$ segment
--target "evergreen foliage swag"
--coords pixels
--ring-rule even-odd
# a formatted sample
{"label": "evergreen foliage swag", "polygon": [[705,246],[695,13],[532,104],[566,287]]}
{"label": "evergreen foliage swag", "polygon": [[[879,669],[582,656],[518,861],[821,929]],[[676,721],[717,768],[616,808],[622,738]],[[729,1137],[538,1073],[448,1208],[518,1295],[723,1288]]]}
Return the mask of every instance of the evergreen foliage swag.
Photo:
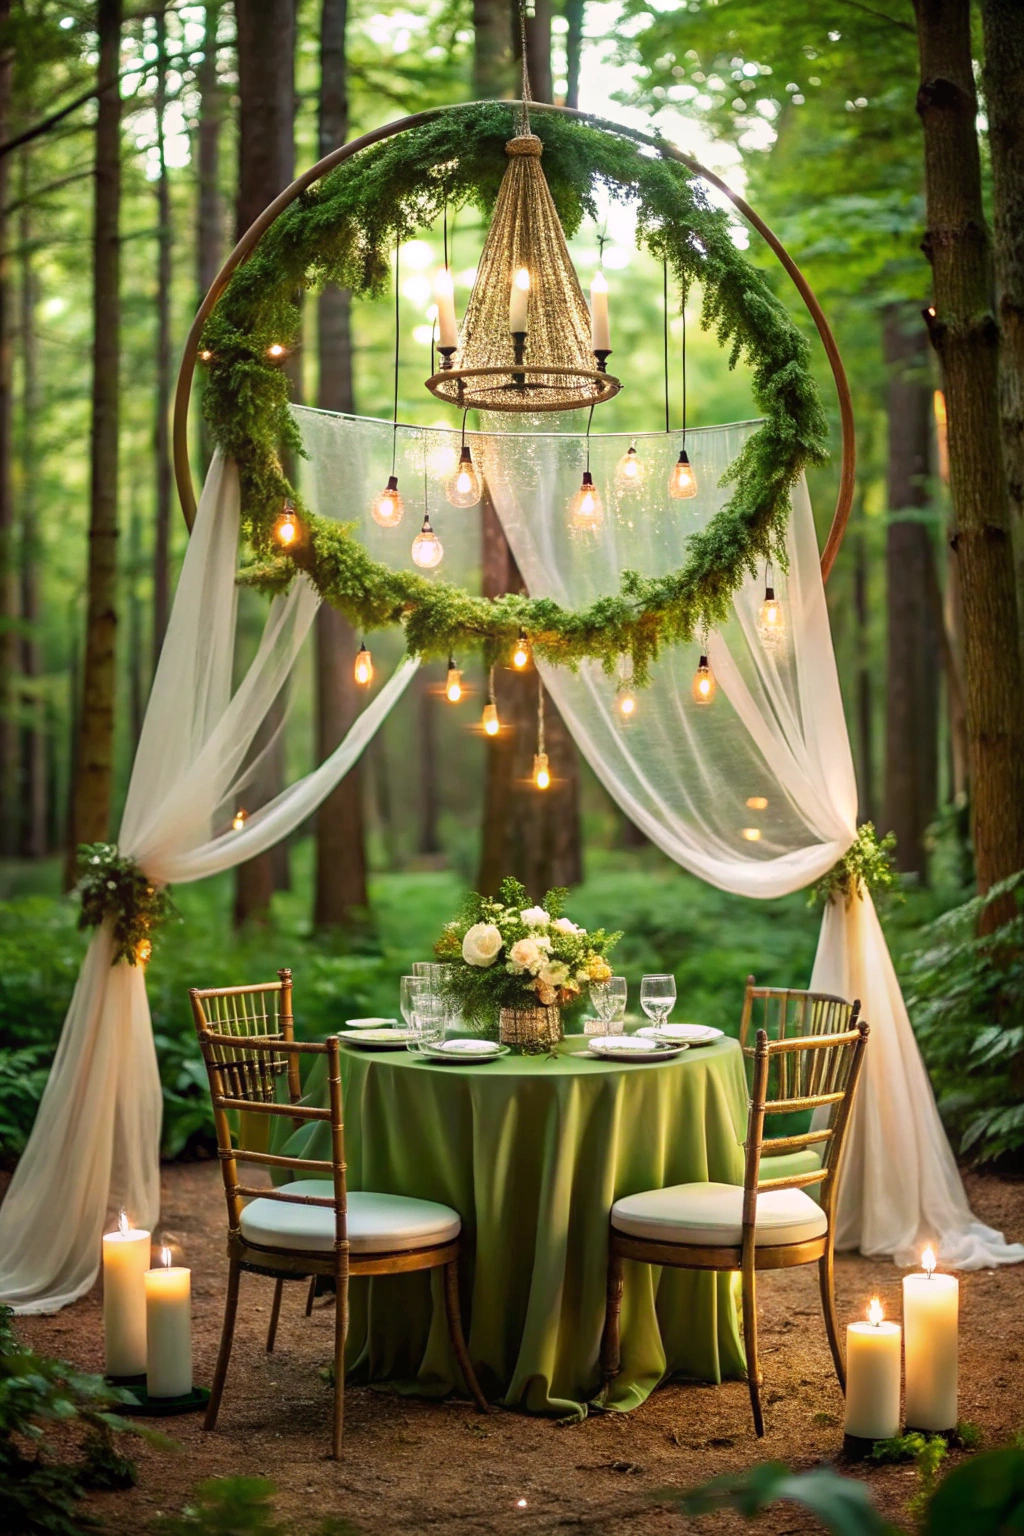
{"label": "evergreen foliage swag", "polygon": [[[595,657],[610,671],[621,653],[631,653],[639,683],[661,646],[704,632],[725,619],[733,592],[761,558],[782,559],[791,488],[805,467],[825,459],[826,422],[810,372],[808,345],[765,278],[734,246],[725,213],[708,205],[700,180],[684,167],[615,134],[538,112],[534,129],[544,141],[544,170],[566,234],[572,236],[586,214],[595,215],[597,189],[638,201],[638,237],[658,260],[665,259],[682,290],[699,281],[703,292],[702,325],[728,347],[730,367],[744,357],[752,367],[754,397],[765,419],[726,472],[734,494],[706,528],[692,536],[685,566],[655,578],[624,570],[619,592],[572,611],[548,599],[512,595],[487,600],[448,583],[377,563],[346,524],[310,515],[283,471],[282,455],[302,452],[298,429],[289,411],[286,375],[268,356],[268,346],[296,339],[301,289],[333,282],[359,295],[378,295],[390,285],[393,248],[449,209],[472,204],[489,215],[507,162],[504,145],[515,129],[512,107],[499,103],[448,108],[432,120],[345,161],[283,211],[232,279],[206,325],[202,347],[209,356],[203,407],[214,438],[240,471],[244,529],[255,557],[242,579],[266,592],[282,591],[301,568],[321,593],[362,632],[402,622],[408,652],[434,658],[480,650],[490,661],[524,629],[539,656],[564,665]],[[286,500],[294,502],[302,533],[285,556],[273,544],[272,527]]]}

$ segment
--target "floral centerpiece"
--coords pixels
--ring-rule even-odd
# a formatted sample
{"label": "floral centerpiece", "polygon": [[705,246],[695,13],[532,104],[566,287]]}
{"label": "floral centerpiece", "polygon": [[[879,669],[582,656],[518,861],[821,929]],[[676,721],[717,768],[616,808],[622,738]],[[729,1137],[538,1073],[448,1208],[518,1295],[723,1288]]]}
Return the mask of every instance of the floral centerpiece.
{"label": "floral centerpiece", "polygon": [[435,947],[435,955],[446,966],[443,992],[471,1025],[493,1028],[498,1022],[501,1040],[517,1044],[553,1043],[562,1037],[560,1009],[578,1000],[591,983],[606,981],[613,974],[605,956],[621,935],[600,929],[590,934],[563,914],[569,891],[560,888],[549,891],[540,905],[530,905],[526,890],[517,880],[505,878],[496,899],[470,893],[458,917],[447,924]]}

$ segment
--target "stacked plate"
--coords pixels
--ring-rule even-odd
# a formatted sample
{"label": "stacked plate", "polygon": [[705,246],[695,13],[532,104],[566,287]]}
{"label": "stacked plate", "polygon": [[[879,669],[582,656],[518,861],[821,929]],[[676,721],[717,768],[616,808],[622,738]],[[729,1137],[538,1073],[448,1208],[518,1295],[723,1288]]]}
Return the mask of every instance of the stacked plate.
{"label": "stacked plate", "polygon": [[405,1028],[376,1027],[375,1025],[363,1025],[359,1027],[351,1027],[339,1036],[346,1044],[365,1049],[378,1050],[389,1050],[405,1049],[410,1042],[416,1039],[415,1031]]}
{"label": "stacked plate", "polygon": [[646,1035],[617,1035],[593,1036],[588,1038],[588,1050],[590,1054],[605,1059],[624,1061],[655,1061],[674,1057],[687,1048],[687,1043],[673,1043]]}
{"label": "stacked plate", "polygon": [[697,1024],[678,1023],[680,1024],[666,1023],[659,1026],[648,1026],[637,1031],[638,1037],[686,1047],[696,1047],[708,1045],[723,1037],[723,1030]]}
{"label": "stacked plate", "polygon": [[362,1018],[354,1018],[346,1020],[346,1027],[350,1029],[387,1028],[389,1029],[397,1025],[397,1020],[392,1017],[373,1016]]}
{"label": "stacked plate", "polygon": [[463,1064],[478,1064],[494,1060],[509,1053],[509,1047],[495,1042],[472,1037],[455,1037],[442,1042],[422,1046],[422,1054],[429,1060]]}

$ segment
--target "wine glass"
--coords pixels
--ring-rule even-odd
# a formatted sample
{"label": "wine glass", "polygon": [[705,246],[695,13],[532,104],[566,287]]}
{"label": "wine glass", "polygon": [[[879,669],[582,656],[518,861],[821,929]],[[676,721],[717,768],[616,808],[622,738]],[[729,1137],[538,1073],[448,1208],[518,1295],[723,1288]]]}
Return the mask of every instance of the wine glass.
{"label": "wine glass", "polygon": [[621,1025],[624,1016],[627,1000],[627,985],[626,978],[621,976],[613,976],[603,983],[592,983],[590,990],[591,999],[600,1020],[607,1027]]}
{"label": "wine glass", "polygon": [[665,1023],[676,999],[676,984],[674,976],[670,974],[650,974],[643,977],[641,985],[641,1006],[656,1030]]}

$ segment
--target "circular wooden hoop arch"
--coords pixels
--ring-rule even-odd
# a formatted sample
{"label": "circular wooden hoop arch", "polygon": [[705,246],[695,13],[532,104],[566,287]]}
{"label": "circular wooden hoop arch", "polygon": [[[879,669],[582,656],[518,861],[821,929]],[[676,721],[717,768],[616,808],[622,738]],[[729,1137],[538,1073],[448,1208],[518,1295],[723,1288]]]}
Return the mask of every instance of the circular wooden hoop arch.
{"label": "circular wooden hoop arch", "polygon": [[[792,280],[816,327],[831,367],[839,404],[841,431],[841,475],[836,507],[821,559],[822,577],[827,581],[837,555],[847,524],[853,500],[856,454],[852,397],[835,339],[811,287],[776,235],[744,199],[730,189],[717,175],[661,137],[642,132],[576,109],[531,101],[529,110],[566,116],[656,149],[662,156],[675,160],[724,194],[768,244]],[[270,203],[242,236],[217,274],[196,315],[187,337],[176,384],[173,421],[173,454],[176,483],[187,527],[192,528],[196,510],[187,441],[188,408],[200,340],[205,324],[233,273],[276,219],[303,191],[338,165],[368,147],[416,127],[446,113],[489,103],[470,103],[431,108],[375,129],[336,149],[308,169]],[[523,104],[512,100],[506,104],[513,109]]]}

